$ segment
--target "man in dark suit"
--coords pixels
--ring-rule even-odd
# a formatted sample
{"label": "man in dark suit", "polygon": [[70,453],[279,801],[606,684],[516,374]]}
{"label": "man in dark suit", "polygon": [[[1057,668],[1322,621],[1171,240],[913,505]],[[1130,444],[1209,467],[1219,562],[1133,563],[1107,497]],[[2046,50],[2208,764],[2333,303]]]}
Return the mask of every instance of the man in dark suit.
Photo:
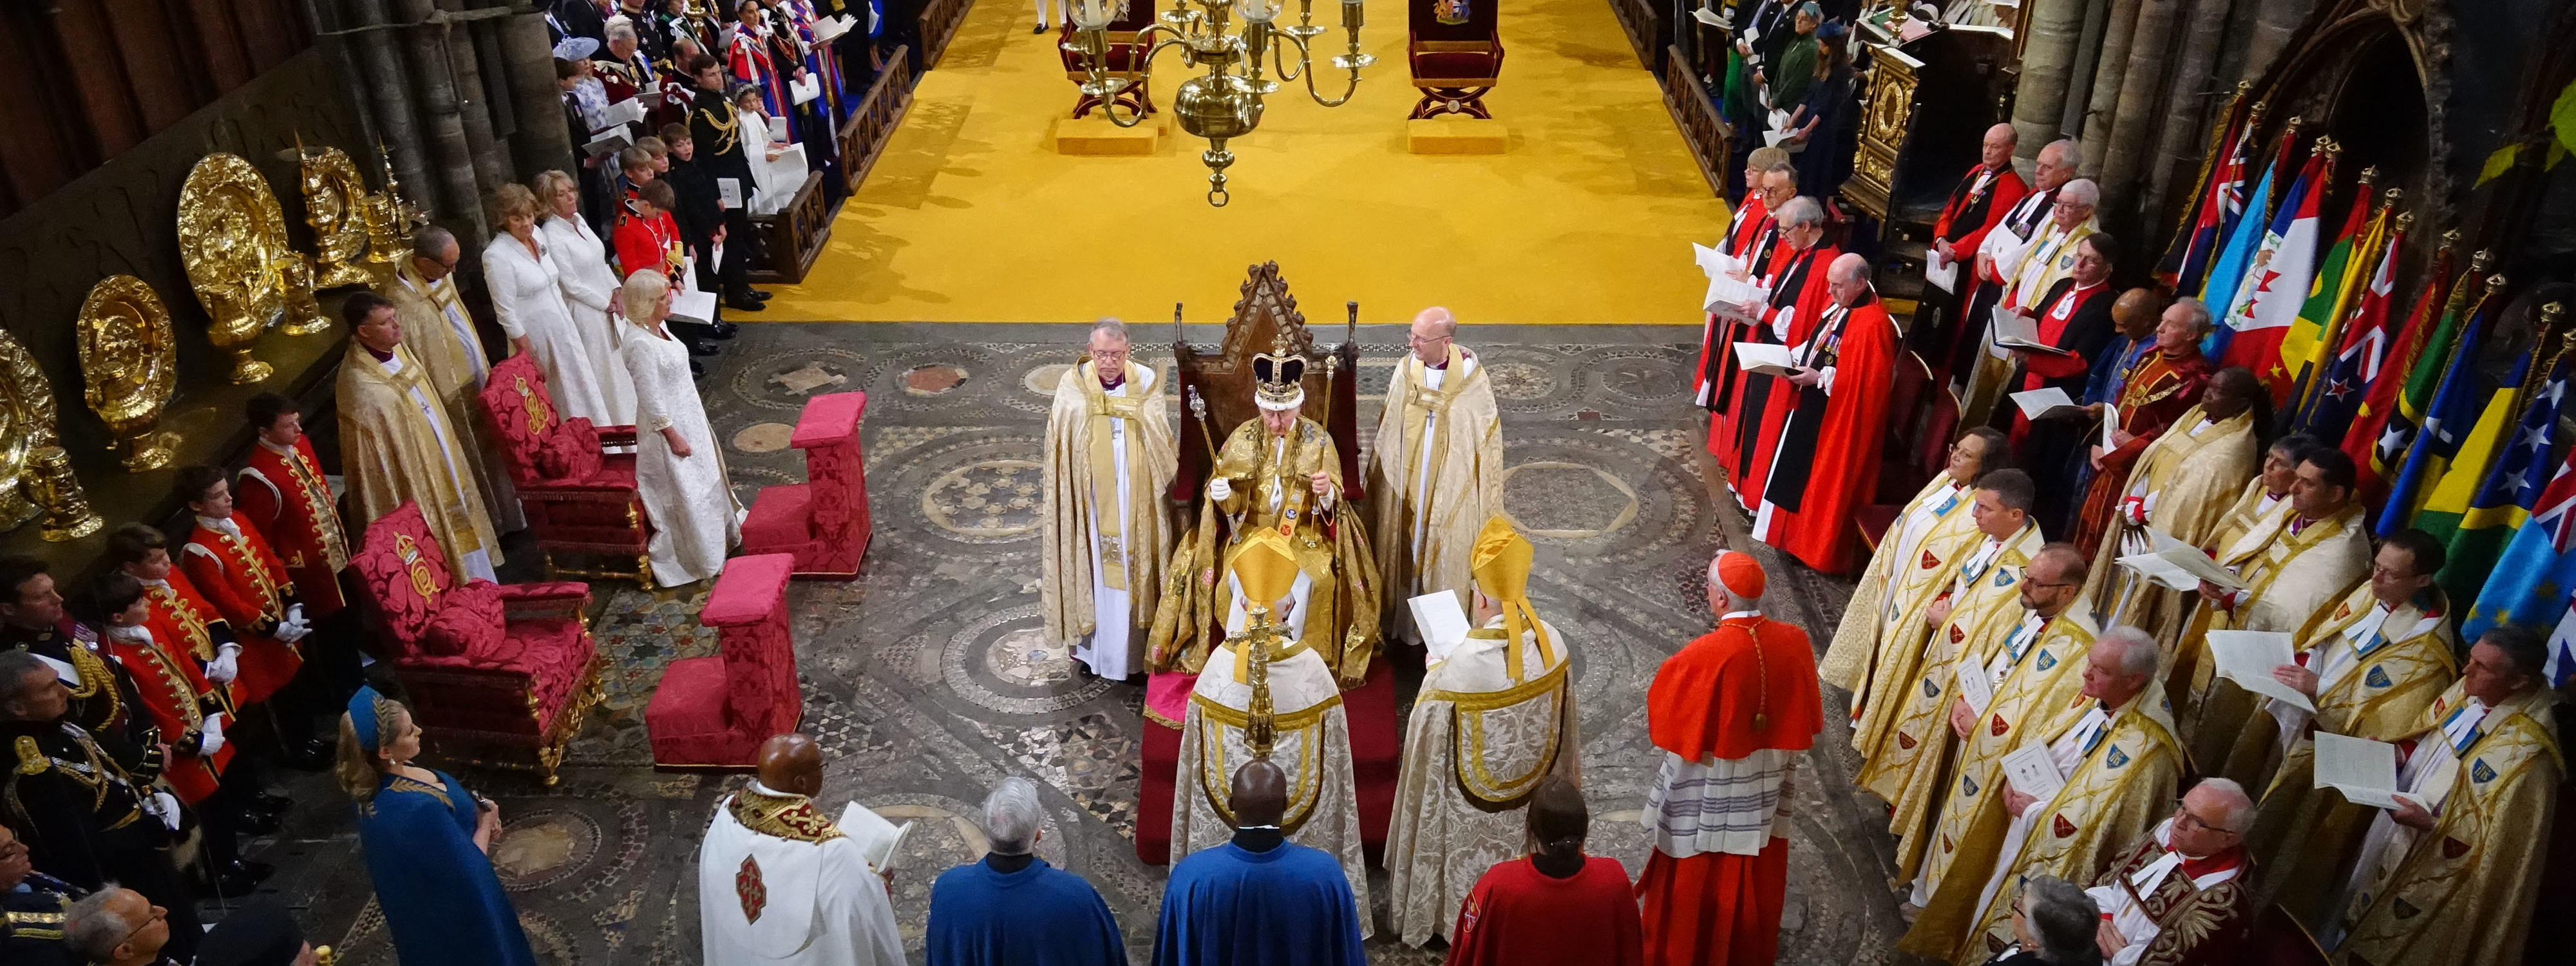
{"label": "man in dark suit", "polygon": [[721,62],[711,55],[702,55],[688,68],[699,89],[690,111],[689,126],[696,153],[696,163],[714,183],[720,200],[728,179],[735,187],[737,203],[722,209],[721,239],[725,248],[723,263],[717,267],[718,291],[725,305],[738,311],[761,312],[768,295],[751,289],[747,281],[750,247],[758,241],[744,205],[753,190],[752,176],[736,110],[725,92],[726,76]]}

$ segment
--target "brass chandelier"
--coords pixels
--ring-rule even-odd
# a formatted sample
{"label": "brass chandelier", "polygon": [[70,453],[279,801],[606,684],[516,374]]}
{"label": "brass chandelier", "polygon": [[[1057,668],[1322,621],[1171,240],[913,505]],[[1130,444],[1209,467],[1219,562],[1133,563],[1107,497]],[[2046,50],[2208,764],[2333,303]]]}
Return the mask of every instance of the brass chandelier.
{"label": "brass chandelier", "polygon": [[[1235,161],[1226,143],[1256,129],[1264,109],[1263,96],[1280,90],[1280,81],[1304,81],[1311,98],[1324,107],[1339,107],[1355,93],[1361,69],[1374,63],[1374,56],[1360,52],[1359,32],[1365,20],[1361,0],[1341,0],[1342,24],[1347,33],[1346,52],[1329,58],[1332,65],[1348,72],[1346,88],[1338,98],[1327,98],[1317,91],[1309,39],[1329,29],[1311,24],[1313,0],[1300,0],[1299,24],[1274,27],[1273,22],[1284,9],[1282,0],[1173,0],[1172,7],[1133,36],[1124,72],[1109,70],[1110,41],[1107,32],[1121,0],[1074,0],[1071,16],[1078,34],[1065,48],[1080,55],[1088,78],[1080,87],[1085,94],[1103,99],[1103,110],[1119,127],[1136,127],[1147,115],[1136,108],[1121,116],[1114,99],[1121,92],[1150,83],[1153,60],[1168,48],[1180,48],[1183,66],[1205,66],[1207,73],[1181,82],[1171,105],[1184,132],[1210,142],[1201,159],[1211,171],[1208,201],[1219,208],[1229,201],[1225,169]],[[1269,56],[1276,79],[1263,76],[1263,57]],[[1239,33],[1229,33],[1230,18],[1243,21]],[[1297,52],[1293,68],[1285,55],[1292,46]]]}

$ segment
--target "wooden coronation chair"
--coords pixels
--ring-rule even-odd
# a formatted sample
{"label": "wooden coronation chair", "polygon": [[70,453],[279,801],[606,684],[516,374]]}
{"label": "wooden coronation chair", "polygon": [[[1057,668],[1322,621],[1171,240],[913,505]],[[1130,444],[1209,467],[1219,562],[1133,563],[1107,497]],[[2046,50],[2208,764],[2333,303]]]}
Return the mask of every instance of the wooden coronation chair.
{"label": "wooden coronation chair", "polygon": [[[610,453],[605,446],[633,446],[637,436],[634,426],[593,427],[586,417],[561,418],[538,367],[523,353],[494,365],[478,400],[499,454],[507,469],[550,578],[562,573],[595,578],[632,578],[647,590],[653,587],[649,548],[652,525],[636,491],[635,458],[632,452]],[[558,552],[634,561],[633,570],[576,570],[558,567]]]}
{"label": "wooden coronation chair", "polygon": [[418,724],[431,742],[525,749],[533,759],[475,762],[539,772],[551,786],[566,745],[579,728],[585,713],[601,699],[601,663],[583,611],[590,599],[587,583],[565,582],[501,585],[478,579],[458,584],[416,503],[408,501],[367,526],[363,546],[352,560],[366,604],[382,630],[378,640],[410,700]]}
{"label": "wooden coronation chair", "polygon": [[1445,113],[1463,114],[1486,120],[1492,116],[1481,100],[1497,83],[1505,52],[1499,36],[1494,0],[1408,0],[1408,59],[1414,85],[1423,95],[1408,117],[1417,120]]}
{"label": "wooden coronation chair", "polygon": [[[1137,42],[1138,32],[1156,22],[1158,11],[1153,0],[1112,0],[1112,17],[1105,30],[1106,49],[1101,60],[1106,75],[1127,80],[1130,85],[1109,98],[1079,91],[1071,117],[1080,119],[1096,108],[1104,109],[1113,103],[1140,115],[1153,113],[1155,108],[1141,75],[1149,45]],[[1067,22],[1060,28],[1058,49],[1068,79],[1078,87],[1090,81],[1080,49],[1080,35],[1067,10]]]}

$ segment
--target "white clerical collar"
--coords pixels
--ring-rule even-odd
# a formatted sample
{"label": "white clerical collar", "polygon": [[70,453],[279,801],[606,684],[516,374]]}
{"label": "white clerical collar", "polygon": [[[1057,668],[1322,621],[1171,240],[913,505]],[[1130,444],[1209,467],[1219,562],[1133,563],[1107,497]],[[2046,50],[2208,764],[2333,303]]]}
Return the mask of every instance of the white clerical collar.
{"label": "white clerical collar", "polygon": [[212,518],[201,515],[196,517],[196,522],[201,526],[221,532],[238,539],[242,536],[242,532],[237,523],[231,517],[219,518]]}
{"label": "white clerical collar", "polygon": [[2214,417],[2204,416],[2204,419],[2189,431],[2189,435],[2196,437],[2204,431],[2217,425],[2219,420]]}
{"label": "white clerical collar", "polygon": [[803,796],[793,796],[789,793],[779,791],[771,788],[755,779],[748,783],[749,789],[756,794],[778,797],[805,797]]}
{"label": "white clerical collar", "polygon": [[1728,612],[1719,618],[1721,622],[1741,617],[1758,617],[1762,616],[1758,608]]}

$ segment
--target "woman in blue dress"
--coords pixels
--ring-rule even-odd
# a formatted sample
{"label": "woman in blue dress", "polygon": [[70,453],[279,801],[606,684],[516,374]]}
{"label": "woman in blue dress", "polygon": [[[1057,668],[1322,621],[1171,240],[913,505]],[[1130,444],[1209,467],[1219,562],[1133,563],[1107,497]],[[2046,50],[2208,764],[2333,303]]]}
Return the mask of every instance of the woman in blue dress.
{"label": "woman in blue dress", "polygon": [[411,763],[420,751],[420,732],[406,707],[363,687],[350,701],[342,723],[337,778],[356,802],[361,840],[378,901],[403,966],[448,966],[468,963],[489,966],[535,966],[534,954],[487,855],[501,828],[496,803],[472,793],[452,776]]}

